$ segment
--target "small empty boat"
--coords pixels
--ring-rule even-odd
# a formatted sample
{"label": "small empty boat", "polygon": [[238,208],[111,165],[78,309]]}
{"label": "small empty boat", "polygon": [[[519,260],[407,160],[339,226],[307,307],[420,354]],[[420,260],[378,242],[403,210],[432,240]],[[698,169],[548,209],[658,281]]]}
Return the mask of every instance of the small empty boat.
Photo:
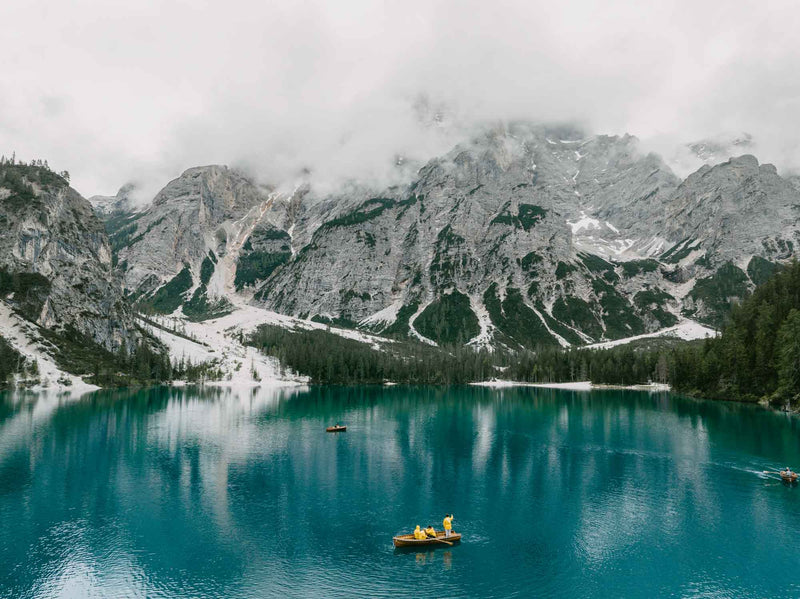
{"label": "small empty boat", "polygon": [[449,538],[445,538],[445,531],[436,531],[436,538],[430,537],[423,539],[415,539],[413,534],[400,535],[393,537],[393,543],[395,547],[409,547],[435,545],[450,545],[459,543],[461,539],[461,533],[452,533]]}
{"label": "small empty boat", "polygon": [[347,428],[346,425],[334,425],[336,426],[331,426],[326,428],[326,432],[332,433],[337,432],[346,432]]}

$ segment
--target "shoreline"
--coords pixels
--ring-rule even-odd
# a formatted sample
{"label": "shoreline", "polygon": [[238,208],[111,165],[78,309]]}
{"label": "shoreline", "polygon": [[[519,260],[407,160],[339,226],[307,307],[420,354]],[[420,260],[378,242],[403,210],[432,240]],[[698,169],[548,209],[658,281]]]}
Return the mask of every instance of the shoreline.
{"label": "shoreline", "polygon": [[518,381],[497,380],[468,383],[472,386],[476,386],[497,389],[517,387],[527,387],[546,388],[587,392],[595,390],[608,390],[612,389],[623,390],[633,390],[655,392],[666,392],[671,390],[670,385],[658,383],[627,385],[595,384],[589,381],[570,382],[562,383],[533,383]]}

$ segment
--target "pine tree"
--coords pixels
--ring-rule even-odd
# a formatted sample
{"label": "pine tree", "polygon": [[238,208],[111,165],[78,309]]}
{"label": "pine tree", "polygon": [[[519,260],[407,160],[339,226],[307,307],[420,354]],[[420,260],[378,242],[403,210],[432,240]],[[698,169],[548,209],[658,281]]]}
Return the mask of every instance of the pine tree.
{"label": "pine tree", "polygon": [[778,348],[778,378],[779,382],[777,394],[780,399],[796,404],[800,398],[800,311],[793,308],[779,330],[777,338]]}

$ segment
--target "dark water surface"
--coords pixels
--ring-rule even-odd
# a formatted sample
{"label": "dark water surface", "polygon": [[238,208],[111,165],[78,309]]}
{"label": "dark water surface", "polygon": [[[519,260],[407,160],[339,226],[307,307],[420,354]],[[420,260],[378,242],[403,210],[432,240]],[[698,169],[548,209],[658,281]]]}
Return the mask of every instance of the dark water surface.
{"label": "dark water surface", "polygon": [[[800,468],[800,429],[798,419],[748,406],[617,391],[582,393],[539,389],[395,388],[319,388],[308,391],[153,390],[136,392],[100,392],[72,402],[52,396],[0,395],[0,597],[168,597],[189,598],[410,596],[535,597],[800,597],[800,490],[760,475],[761,470],[787,464]],[[391,547],[392,534],[440,521],[447,510],[455,513],[455,528],[465,535],[461,546],[422,552],[400,552]],[[337,421],[348,423],[347,434],[326,434],[323,427]]]}

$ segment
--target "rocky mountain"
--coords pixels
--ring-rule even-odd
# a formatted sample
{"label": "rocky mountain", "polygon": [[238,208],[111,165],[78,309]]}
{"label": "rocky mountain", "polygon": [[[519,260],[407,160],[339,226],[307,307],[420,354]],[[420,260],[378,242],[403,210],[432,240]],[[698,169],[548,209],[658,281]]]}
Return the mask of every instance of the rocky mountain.
{"label": "rocky mountain", "polygon": [[73,337],[76,332],[110,351],[116,351],[123,343],[132,348],[139,336],[133,321],[132,311],[124,299],[118,275],[112,267],[111,252],[102,223],[95,215],[90,204],[68,185],[67,181],[45,167],[3,163],[0,167],[0,293],[3,301],[18,313],[47,330]]}
{"label": "rocky mountain", "polygon": [[800,194],[790,181],[779,176],[773,164],[760,164],[753,155],[743,155],[712,167],[704,166],[688,177],[679,187],[655,224],[674,245],[661,255],[662,260],[676,266],[673,276],[680,281],[697,281],[687,295],[683,308],[687,314],[717,321],[730,297],[742,298],[752,290],[753,285],[763,282],[779,263],[793,258],[800,233]]}
{"label": "rocky mountain", "polygon": [[366,329],[390,336],[412,336],[427,342],[519,347],[582,344],[628,337],[670,327],[686,317],[717,325],[730,302],[744,296],[778,264],[793,255],[797,227],[794,212],[800,196],[795,185],[749,155],[700,169],[682,182],[658,155],[643,152],[634,137],[594,135],[570,128],[515,123],[492,126],[421,167],[406,185],[380,189],[353,184],[334,194],[320,195],[309,184],[264,187],[241,172],[218,166],[192,168],[166,186],[147,209],[107,220],[117,264],[124,275],[126,291],[140,308],[200,320],[228,312],[234,304],[247,302],[292,316]]}
{"label": "rocky mountain", "polygon": [[755,143],[751,135],[747,133],[733,134],[719,135],[713,138],[709,138],[692,142],[686,145],[687,149],[695,156],[707,164],[712,165],[722,162],[732,157],[753,151],[755,147]]}
{"label": "rocky mountain", "polygon": [[136,188],[135,184],[131,183],[127,183],[120,188],[115,196],[107,196],[97,195],[89,197],[88,200],[98,215],[102,217],[108,217],[115,213],[130,212],[136,208],[132,196]]}

